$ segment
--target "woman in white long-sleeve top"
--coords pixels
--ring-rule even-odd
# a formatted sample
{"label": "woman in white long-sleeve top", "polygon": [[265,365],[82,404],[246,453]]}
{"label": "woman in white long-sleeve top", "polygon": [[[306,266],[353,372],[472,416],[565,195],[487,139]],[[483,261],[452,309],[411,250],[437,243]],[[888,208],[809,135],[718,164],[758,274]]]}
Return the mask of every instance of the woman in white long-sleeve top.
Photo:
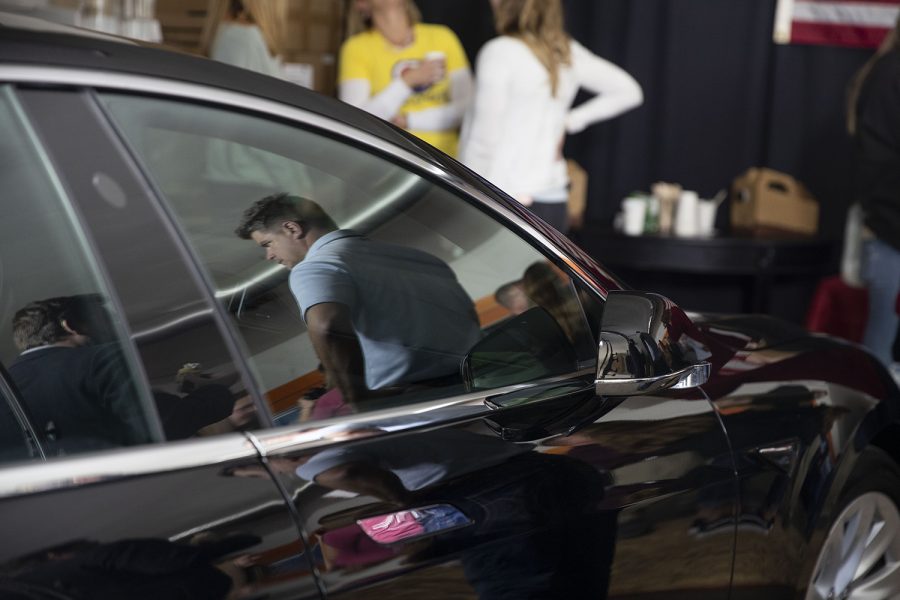
{"label": "woman in white long-sleeve top", "polygon": [[[499,36],[486,44],[479,53],[476,63],[476,96],[463,125],[460,155],[462,162],[514,197],[560,231],[565,231],[568,178],[561,149],[565,133],[576,133],[594,123],[612,118],[640,105],[643,100],[641,87],[627,72],[590,52],[568,36],[563,27],[562,11],[559,0],[492,0]],[[571,108],[579,87],[597,95],[575,108]]]}

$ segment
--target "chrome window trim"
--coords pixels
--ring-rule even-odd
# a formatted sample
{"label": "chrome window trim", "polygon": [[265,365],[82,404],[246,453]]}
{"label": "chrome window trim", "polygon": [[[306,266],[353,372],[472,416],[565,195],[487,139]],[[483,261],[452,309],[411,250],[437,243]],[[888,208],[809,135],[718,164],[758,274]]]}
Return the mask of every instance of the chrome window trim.
{"label": "chrome window trim", "polygon": [[[263,458],[284,453],[318,449],[337,443],[361,439],[373,439],[389,433],[400,432],[447,423],[446,409],[470,408],[472,413],[456,415],[459,420],[481,417],[492,410],[484,405],[485,396],[503,392],[499,390],[492,390],[487,394],[479,392],[438,400],[404,405],[393,408],[355,414],[350,416],[290,425],[271,429],[255,430],[249,435]],[[510,392],[515,386],[505,389]]]}
{"label": "chrome window trim", "polygon": [[[457,396],[401,405],[397,407],[355,414],[349,417],[338,417],[327,420],[288,425],[274,429],[256,430],[248,434],[263,458],[286,453],[316,449],[340,442],[363,439],[373,439],[384,435],[426,429],[454,421],[459,422],[482,418],[498,410],[486,405],[485,400],[490,397],[503,395],[530,388],[568,381],[577,378],[596,378],[596,370],[593,366],[570,374],[480,391],[461,394]],[[550,401],[554,397],[546,397],[536,402]]]}
{"label": "chrome window trim", "polygon": [[206,438],[110,449],[87,455],[53,459],[43,463],[26,462],[2,467],[0,481],[0,499],[96,484],[109,483],[126,478],[144,476],[212,466],[238,460],[266,458],[283,454],[324,448],[333,444],[351,440],[372,439],[390,434],[425,429],[453,421],[461,422],[481,418],[495,411],[484,404],[485,397],[510,393],[539,385],[595,375],[593,367],[568,375],[459,395],[454,397],[429,401],[305,424],[293,424],[279,428],[227,434]]}
{"label": "chrome window trim", "polygon": [[253,443],[243,433],[232,433],[200,440],[193,440],[105,450],[89,455],[53,459],[45,463],[24,463],[3,467],[0,479],[0,499],[92,484],[107,483],[121,479],[224,464],[231,461],[251,458],[258,460],[259,454]]}
{"label": "chrome window trim", "polygon": [[245,94],[192,83],[141,75],[84,69],[72,69],[42,66],[6,64],[0,66],[0,83],[32,83],[79,86],[118,91],[135,92],[222,105],[271,116],[334,133],[357,144],[362,144],[435,176],[447,185],[475,200],[484,208],[501,216],[524,231],[548,253],[564,263],[584,283],[605,300],[607,292],[600,286],[570,257],[562,252],[540,232],[507,208],[491,199],[481,191],[423,158],[372,135],[330,118],[295,107]]}

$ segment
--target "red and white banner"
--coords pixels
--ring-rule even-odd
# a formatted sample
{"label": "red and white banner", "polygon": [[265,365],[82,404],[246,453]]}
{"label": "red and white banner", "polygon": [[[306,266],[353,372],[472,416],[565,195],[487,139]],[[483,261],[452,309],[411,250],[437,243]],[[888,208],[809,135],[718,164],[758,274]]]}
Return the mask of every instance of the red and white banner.
{"label": "red and white banner", "polygon": [[876,48],[895,24],[900,6],[900,0],[778,0],[774,36],[775,43],[834,45],[863,48]]}

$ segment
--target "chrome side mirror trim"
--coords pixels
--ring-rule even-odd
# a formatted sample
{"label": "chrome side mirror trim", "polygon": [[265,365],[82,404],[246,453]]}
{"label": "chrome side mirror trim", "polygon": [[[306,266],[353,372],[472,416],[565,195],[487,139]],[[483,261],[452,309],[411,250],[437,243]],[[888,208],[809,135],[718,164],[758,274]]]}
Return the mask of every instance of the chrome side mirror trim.
{"label": "chrome side mirror trim", "polygon": [[700,386],[708,381],[710,370],[710,363],[704,362],[683,369],[673,373],[655,377],[626,379],[598,379],[595,383],[597,394],[607,396],[629,396],[655,393],[667,389],[687,389]]}
{"label": "chrome side mirror trim", "polygon": [[711,365],[705,360],[711,353],[697,338],[692,322],[678,306],[660,295],[633,291],[611,291],[605,305],[598,350],[598,366],[595,386],[597,394],[607,396],[627,396],[653,393],[668,389],[686,389],[701,386],[709,380]]}

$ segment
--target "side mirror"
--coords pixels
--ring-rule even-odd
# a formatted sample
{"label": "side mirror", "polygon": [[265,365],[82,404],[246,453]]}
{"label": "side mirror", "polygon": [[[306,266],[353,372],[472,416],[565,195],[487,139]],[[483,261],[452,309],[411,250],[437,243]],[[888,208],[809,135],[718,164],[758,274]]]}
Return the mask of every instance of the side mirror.
{"label": "side mirror", "polygon": [[649,293],[628,291],[610,291],[605,305],[600,337],[596,386],[597,394],[608,396],[627,396],[653,393],[667,389],[683,389],[697,387],[707,382],[711,365],[698,357],[704,353],[699,343],[689,336],[693,325],[685,313],[676,305],[661,295]]}
{"label": "side mirror", "polygon": [[554,318],[543,308],[535,307],[506,321],[488,334],[473,347],[463,360],[461,367],[463,379],[468,391],[487,389],[527,382],[544,377],[571,373],[577,370],[577,355],[574,347]]}

